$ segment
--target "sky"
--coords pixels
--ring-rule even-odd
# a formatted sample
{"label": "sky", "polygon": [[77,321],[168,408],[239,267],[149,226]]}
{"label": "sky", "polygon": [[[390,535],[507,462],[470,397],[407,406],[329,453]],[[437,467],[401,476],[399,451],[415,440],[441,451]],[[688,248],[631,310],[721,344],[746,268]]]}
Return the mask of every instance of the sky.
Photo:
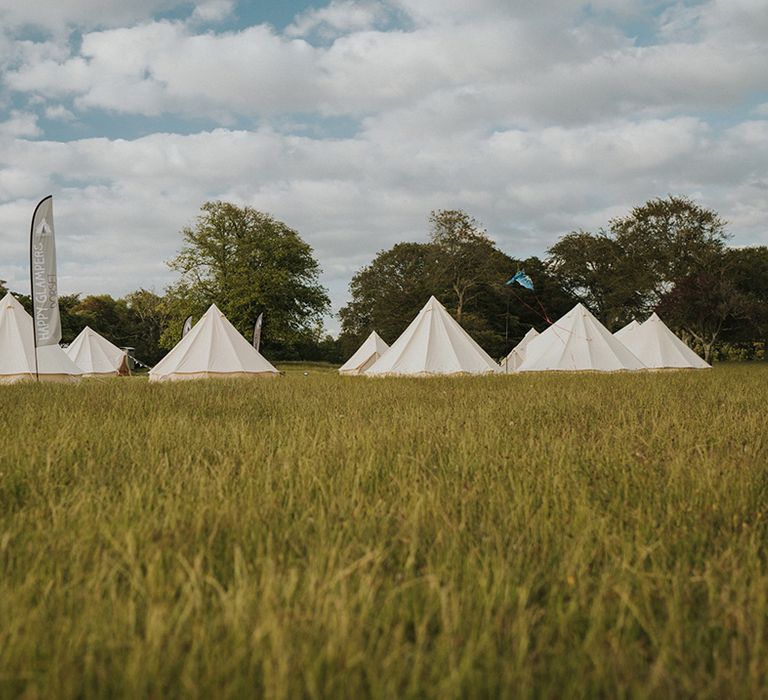
{"label": "sky", "polygon": [[[193,223],[203,202],[216,198],[264,210],[297,230],[316,252],[335,312],[347,301],[350,277],[380,251],[402,240],[426,241],[430,210],[462,207],[482,223],[501,249],[516,258],[543,254],[562,234],[581,228],[593,231],[652,197],[684,194],[722,214],[736,245],[768,245],[768,6],[765,0],[279,0],[207,0],[197,3],[172,0],[63,0],[38,3],[0,0],[0,275],[13,290],[28,290],[28,225],[37,200],[54,195],[60,293],[121,295],[143,286],[161,292],[175,277],[166,264],[181,246],[180,229]],[[328,330],[338,331],[338,319],[327,318]]]}

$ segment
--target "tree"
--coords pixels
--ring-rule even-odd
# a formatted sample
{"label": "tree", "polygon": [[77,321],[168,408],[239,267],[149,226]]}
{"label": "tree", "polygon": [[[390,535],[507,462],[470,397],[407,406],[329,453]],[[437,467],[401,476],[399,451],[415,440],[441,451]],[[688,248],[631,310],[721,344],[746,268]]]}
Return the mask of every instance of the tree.
{"label": "tree", "polygon": [[742,296],[720,267],[701,272],[692,273],[677,281],[674,287],[663,296],[658,307],[659,314],[673,327],[688,335],[700,345],[704,359],[710,363],[713,353],[713,348],[730,319],[744,320],[745,310]]}
{"label": "tree", "polygon": [[373,330],[377,331],[386,342],[391,343],[400,335],[434,291],[431,278],[430,264],[434,257],[430,244],[418,243],[399,243],[386,251],[380,251],[371,263],[356,273],[350,283],[351,300],[339,312],[342,325],[340,344],[345,355],[349,355]]}
{"label": "tree", "polygon": [[135,349],[135,356],[143,362],[152,365],[161,359],[164,353],[161,344],[161,338],[164,330],[168,327],[171,317],[166,300],[152,291],[142,288],[127,295],[124,299],[133,320],[134,331],[131,344]]}
{"label": "tree", "polygon": [[0,279],[0,296],[5,296],[8,292],[9,291],[5,284],[7,284],[5,280]]}
{"label": "tree", "polygon": [[88,295],[70,308],[70,312],[78,321],[77,333],[86,326],[103,336],[119,347],[132,346],[135,332],[134,321],[131,315],[126,302],[121,299],[115,299],[109,295]]}
{"label": "tree", "polygon": [[570,296],[583,302],[609,327],[617,328],[629,321],[635,315],[639,315],[644,305],[643,293],[647,291],[647,284],[642,281],[642,270],[626,253],[618,242],[606,232],[601,231],[596,234],[584,231],[576,231],[562,237],[549,251],[549,267],[561,288]]}
{"label": "tree", "polygon": [[297,346],[309,339],[320,339],[322,332],[322,317],[331,305],[326,290],[318,283],[320,269],[310,246],[302,240],[297,232],[269,215],[248,207],[238,207],[229,203],[217,201],[205,203],[194,226],[182,230],[185,245],[169,266],[181,274],[181,279],[168,290],[169,309],[176,324],[170,327],[162,338],[168,347],[178,340],[183,319],[188,314],[201,315],[211,303],[216,303],[241,333],[248,336],[259,313],[264,312],[263,346],[269,348],[272,356],[292,357]]}
{"label": "tree", "polygon": [[639,207],[635,207],[629,215],[611,220],[610,228],[613,238],[628,261],[642,271],[642,280],[636,279],[636,285],[644,298],[645,310],[651,310],[673,286],[677,280],[703,272],[723,255],[726,243],[729,237],[725,230],[725,223],[715,211],[702,207],[686,197],[671,196],[651,200]]}
{"label": "tree", "polygon": [[595,234],[583,231],[575,231],[561,238],[550,250],[550,266],[565,290],[586,303],[606,325],[615,329],[631,319],[648,315],[673,288],[677,282],[700,275],[718,264],[724,254],[727,237],[724,223],[714,211],[702,207],[685,197],[671,196],[665,199],[657,198],[633,209],[629,215],[611,220],[607,231],[602,230]]}
{"label": "tree", "polygon": [[448,289],[453,296],[456,320],[460,323],[468,305],[486,285],[498,282],[498,275],[489,262],[494,258],[495,246],[477,220],[462,210],[438,210],[431,212],[429,219],[431,250],[434,256],[432,273],[437,286]]}
{"label": "tree", "polygon": [[[374,329],[389,343],[396,339],[432,295],[438,297],[482,347],[495,356],[502,357],[533,324],[542,329],[546,324],[546,315],[564,313],[572,304],[572,298],[563,293],[542,261],[532,258],[522,263],[501,252],[476,220],[460,210],[441,210],[430,215],[431,233],[428,243],[399,243],[388,250],[379,252],[373,261],[354,276],[350,285],[351,300],[340,312],[342,331],[339,340],[344,357],[348,357]],[[504,284],[521,267],[529,268],[535,280],[536,293],[512,289]]]}
{"label": "tree", "polygon": [[734,320],[726,330],[724,337],[730,341],[753,343],[765,343],[768,339],[768,246],[727,249],[725,254],[727,277],[740,294],[743,317],[741,324]]}

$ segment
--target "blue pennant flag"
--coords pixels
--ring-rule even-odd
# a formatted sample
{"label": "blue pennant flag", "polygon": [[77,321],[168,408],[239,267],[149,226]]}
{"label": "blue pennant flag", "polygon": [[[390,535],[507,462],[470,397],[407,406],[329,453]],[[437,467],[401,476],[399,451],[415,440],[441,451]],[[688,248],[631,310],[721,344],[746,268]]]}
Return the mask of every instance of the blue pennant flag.
{"label": "blue pennant flag", "polygon": [[533,283],[530,277],[523,271],[518,271],[515,275],[506,282],[506,285],[511,285],[516,282],[521,285],[521,286],[530,290],[534,289]]}

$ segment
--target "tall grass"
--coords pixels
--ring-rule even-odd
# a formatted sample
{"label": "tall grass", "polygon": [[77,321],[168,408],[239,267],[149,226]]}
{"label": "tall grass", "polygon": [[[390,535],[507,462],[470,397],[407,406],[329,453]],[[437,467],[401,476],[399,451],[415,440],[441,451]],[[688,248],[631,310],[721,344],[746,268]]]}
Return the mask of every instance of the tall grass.
{"label": "tall grass", "polygon": [[264,382],[195,382],[159,386],[136,378],[79,384],[0,387],[4,433],[0,447],[0,696],[36,697],[489,697],[697,696],[714,698],[768,695],[768,569],[766,558],[768,503],[768,367],[735,365],[708,372],[410,380],[347,378],[311,370]]}

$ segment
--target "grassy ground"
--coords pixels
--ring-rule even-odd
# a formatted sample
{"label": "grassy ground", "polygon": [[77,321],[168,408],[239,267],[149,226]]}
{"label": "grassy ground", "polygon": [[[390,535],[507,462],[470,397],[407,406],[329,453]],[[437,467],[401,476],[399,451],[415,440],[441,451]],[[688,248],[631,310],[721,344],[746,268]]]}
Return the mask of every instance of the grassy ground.
{"label": "grassy ground", "polygon": [[563,697],[632,696],[765,697],[768,693],[768,526],[768,366],[728,366],[710,372],[372,381],[305,369],[272,381],[153,384],[137,378],[80,384],[0,387],[4,436],[0,444],[0,696],[38,697],[362,697]]}

